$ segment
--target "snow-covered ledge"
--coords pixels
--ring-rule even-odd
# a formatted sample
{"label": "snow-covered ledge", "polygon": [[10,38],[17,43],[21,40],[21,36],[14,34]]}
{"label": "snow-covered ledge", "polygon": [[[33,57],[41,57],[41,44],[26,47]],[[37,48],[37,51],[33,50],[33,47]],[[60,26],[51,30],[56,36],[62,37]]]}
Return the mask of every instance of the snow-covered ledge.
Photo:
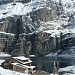
{"label": "snow-covered ledge", "polygon": [[66,75],[75,75],[75,65],[71,66],[70,66],[63,68],[61,68],[57,71],[61,74]]}

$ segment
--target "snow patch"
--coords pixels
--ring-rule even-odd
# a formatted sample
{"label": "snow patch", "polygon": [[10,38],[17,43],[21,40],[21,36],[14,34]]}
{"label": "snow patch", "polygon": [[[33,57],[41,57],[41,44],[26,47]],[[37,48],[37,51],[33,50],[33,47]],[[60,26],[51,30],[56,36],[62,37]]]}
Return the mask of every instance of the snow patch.
{"label": "snow patch", "polygon": [[12,33],[8,33],[0,31],[1,34],[4,34],[13,36],[16,35]]}
{"label": "snow patch", "polygon": [[4,61],[6,60],[0,60],[0,66]]}
{"label": "snow patch", "polygon": [[75,65],[71,66],[70,66],[63,68],[61,68],[57,71],[59,72],[64,74],[62,75],[75,75]]}
{"label": "snow patch", "polygon": [[[0,16],[1,14],[0,19],[5,18],[9,16],[18,15],[26,15],[26,14],[31,12],[45,7],[46,3],[45,4],[46,0],[37,0],[39,1],[35,0],[31,0],[31,2],[25,3],[21,3],[15,2],[15,5],[13,2],[11,3],[0,5]],[[35,8],[35,9],[34,10],[34,8]]]}

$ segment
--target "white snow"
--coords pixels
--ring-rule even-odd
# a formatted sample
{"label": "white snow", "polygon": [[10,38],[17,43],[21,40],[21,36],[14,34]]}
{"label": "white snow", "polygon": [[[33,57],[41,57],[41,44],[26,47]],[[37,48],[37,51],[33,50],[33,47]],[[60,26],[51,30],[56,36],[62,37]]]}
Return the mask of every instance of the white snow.
{"label": "white snow", "polygon": [[58,52],[62,51],[60,50],[58,50],[58,51],[54,53],[50,53],[45,56],[47,57],[54,57],[58,56]]}
{"label": "white snow", "polygon": [[[0,75],[32,75],[27,73],[29,72],[24,71],[26,72],[24,73],[23,73],[11,70],[7,69],[5,69],[0,66]],[[5,60],[0,59],[0,64],[1,66],[1,62],[2,64]],[[30,67],[33,68],[35,66]]]}
{"label": "white snow", "polygon": [[[9,16],[18,15],[25,15],[30,12],[43,8],[46,6],[46,1],[48,0],[31,0],[31,2],[25,3],[21,3],[15,2],[15,6],[13,3],[11,3],[0,5],[0,16],[1,14],[0,19],[2,18],[5,18]],[[65,18],[62,20],[57,20],[59,21],[55,20],[57,21],[42,22],[41,25],[37,31],[42,31],[46,33],[50,33],[52,37],[57,36],[59,37],[61,32],[66,33],[70,32],[69,31],[68,29],[63,30],[63,27],[60,25],[66,26],[68,22],[67,21],[66,19],[68,18],[69,17]],[[64,10],[67,14],[68,10],[69,10],[66,5],[65,7],[64,5]],[[63,4],[65,1],[65,5],[68,1],[69,0],[66,0],[66,3],[65,0],[62,0]],[[75,29],[71,29],[73,30],[70,30],[72,33]],[[59,0],[55,0],[53,1],[59,2]],[[73,3],[71,0],[69,1],[72,3]],[[47,8],[51,10],[51,8],[48,8],[47,6]],[[67,12],[66,11],[67,9]]]}
{"label": "white snow", "polygon": [[0,52],[0,58],[5,57],[11,57],[11,55],[7,54],[3,53],[5,52]]}
{"label": "white snow", "polygon": [[56,74],[52,73],[49,75],[58,75],[60,74]]}
{"label": "white snow", "polygon": [[0,66],[5,60],[0,59]]}
{"label": "white snow", "polygon": [[10,57],[12,55],[6,54],[0,54],[0,57]]}
{"label": "white snow", "polygon": [[27,74],[19,72],[14,71],[7,69],[3,69],[5,68],[0,67],[0,74],[3,75],[30,75],[32,74]]}
{"label": "white snow", "polygon": [[28,62],[24,62],[18,61],[21,63],[25,65],[25,64],[33,62],[30,60],[26,61]]}
{"label": "white snow", "polygon": [[37,57],[34,55],[30,55],[30,57]]}
{"label": "white snow", "polygon": [[64,50],[61,54],[60,51],[62,50],[58,50],[58,51],[54,53],[50,53],[45,56],[48,57],[57,57],[70,58],[75,58],[75,46],[73,46],[71,47],[65,51]]}
{"label": "white snow", "polygon": [[59,72],[63,72],[64,74],[62,75],[75,75],[75,65],[71,66],[68,66],[64,68],[61,68],[57,71]]}
{"label": "white snow", "polygon": [[28,60],[30,59],[23,56],[19,56],[17,57],[12,57],[15,59],[24,60]]}
{"label": "white snow", "polygon": [[47,57],[55,57],[59,54],[57,53],[49,53],[49,54],[45,56]]}
{"label": "white snow", "polygon": [[10,63],[13,65],[26,69],[34,69],[36,67],[34,66],[29,66],[18,63]]}
{"label": "white snow", "polygon": [[[64,4],[74,2],[75,0],[62,0],[60,1]],[[59,0],[52,0],[55,2],[59,2]]]}
{"label": "white snow", "polygon": [[0,16],[1,14],[0,19],[3,18],[5,18],[9,16],[18,15],[25,15],[30,12],[33,11],[37,10],[41,8],[44,8],[45,6],[45,4],[46,0],[37,0],[39,1],[35,0],[30,1],[32,2],[25,3],[21,3],[15,2],[15,6],[13,3],[11,3],[0,5]]}
{"label": "white snow", "polygon": [[66,57],[67,58],[72,57],[72,56],[68,54],[64,54],[58,55],[58,53],[56,52],[54,53],[50,53],[45,56],[46,57]]}
{"label": "white snow", "polygon": [[61,26],[66,26],[68,22],[66,21],[68,20],[57,20],[59,21],[55,20],[53,21],[45,22],[41,22],[41,26],[39,27],[38,31],[44,31],[42,32],[51,34],[51,37],[58,36],[56,37],[60,37],[61,32],[64,33],[64,34],[69,32],[68,29],[65,29]]}
{"label": "white snow", "polygon": [[12,33],[8,33],[0,31],[1,34],[4,34],[13,36],[16,35]]}
{"label": "white snow", "polygon": [[[1,14],[0,19],[2,18],[5,18],[9,16],[18,15],[25,15],[30,12],[43,8],[46,6],[46,1],[48,0],[31,0],[31,2],[25,3],[21,3],[15,2],[15,6],[13,3],[11,3],[0,5],[0,16]],[[50,33],[52,37],[57,36],[55,35],[60,36],[60,34],[61,32],[65,34],[71,32],[71,33],[75,33],[74,30],[75,32],[75,28],[68,30],[70,29],[64,29],[63,31],[63,27],[60,25],[62,25],[66,26],[68,22],[67,22],[65,18],[62,20],[56,21],[58,20],[51,22],[45,22],[47,23],[43,22],[42,24],[39,28],[38,31],[43,31],[47,33]],[[66,0],[65,2],[65,0],[61,0],[63,4],[64,12],[69,13],[73,13],[73,12],[75,9],[74,8],[74,4],[75,0],[74,1],[70,0]],[[59,0],[55,0],[53,1],[59,2]],[[70,5],[69,9],[68,6],[68,5]],[[67,2],[67,6],[66,4]],[[50,9],[51,11],[51,8]]]}

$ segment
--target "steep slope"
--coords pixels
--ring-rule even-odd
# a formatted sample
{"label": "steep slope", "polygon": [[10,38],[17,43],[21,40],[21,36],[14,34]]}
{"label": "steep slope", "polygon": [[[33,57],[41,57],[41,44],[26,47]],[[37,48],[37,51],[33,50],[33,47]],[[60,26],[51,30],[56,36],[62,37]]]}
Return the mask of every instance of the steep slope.
{"label": "steep slope", "polygon": [[[70,48],[75,45],[74,40],[74,33],[75,28],[74,23],[74,3],[75,1],[73,0],[63,0],[61,1],[57,0],[31,0],[30,2],[26,3],[22,3],[18,2],[5,4],[0,5],[0,37],[7,40],[1,42],[1,47],[0,47],[2,50],[3,51],[10,53],[13,55],[27,55],[32,54],[39,55],[43,55],[43,56],[51,52],[55,52],[61,49],[59,54],[65,53],[64,51],[68,52],[69,48]],[[12,38],[8,37],[11,36]],[[3,45],[5,46],[2,46]]]}

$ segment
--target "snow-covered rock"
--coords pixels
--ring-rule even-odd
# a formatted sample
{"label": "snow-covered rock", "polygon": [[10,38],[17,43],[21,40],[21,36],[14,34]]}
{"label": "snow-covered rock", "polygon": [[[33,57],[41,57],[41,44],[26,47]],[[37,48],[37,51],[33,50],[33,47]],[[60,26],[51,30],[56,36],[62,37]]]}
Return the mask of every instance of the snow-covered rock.
{"label": "snow-covered rock", "polygon": [[71,66],[69,66],[64,68],[60,68],[58,71],[60,74],[65,75],[75,75],[75,65]]}
{"label": "snow-covered rock", "polygon": [[[1,16],[0,16],[0,19],[3,19],[4,18],[5,19],[5,23],[3,23],[3,27],[1,26],[3,28],[1,31],[3,31],[3,33],[1,32],[1,34],[4,34],[5,35],[6,34],[6,35],[13,35],[14,36],[14,33],[18,33],[19,36],[19,35],[24,33],[26,34],[29,35],[29,33],[32,33],[32,36],[30,36],[28,37],[29,39],[27,39],[29,43],[30,42],[30,44],[32,44],[32,47],[31,48],[33,47],[34,50],[36,50],[36,53],[41,53],[42,52],[43,55],[43,51],[47,51],[48,50],[48,52],[47,53],[49,53],[50,51],[54,50],[55,53],[54,53],[54,55],[53,54],[49,54],[54,56],[58,54],[56,53],[57,51],[55,52],[55,50],[58,50],[60,48],[60,43],[61,43],[61,41],[67,40],[65,39],[74,38],[75,36],[74,34],[75,34],[75,26],[74,25],[75,25],[74,19],[75,20],[75,16],[74,17],[75,7],[74,7],[75,0],[67,0],[65,1],[65,0],[52,0],[50,1],[50,0],[39,0],[37,1],[37,0],[31,0],[30,2],[26,3],[15,2],[14,3],[12,2],[12,3],[8,3],[8,4],[2,4],[2,5],[0,5],[0,14]],[[34,42],[38,41],[35,45],[35,47],[36,49],[34,49],[33,45],[34,45],[33,43],[33,40],[31,39],[31,37],[34,37],[34,40],[35,38],[38,38],[38,39],[36,39],[36,41],[34,41]],[[29,39],[31,39],[32,42],[29,41]],[[29,46],[28,49],[31,50]],[[61,2],[61,6],[59,2]],[[42,36],[42,40],[40,40]],[[43,44],[45,48],[43,48]],[[63,46],[66,48],[64,45],[61,45]],[[41,50],[41,52],[37,52]],[[19,33],[17,32],[18,29]],[[18,43],[16,45],[18,45]],[[41,46],[39,47],[39,45]],[[26,38],[25,38],[26,41]],[[15,15],[17,15],[15,16]],[[18,16],[16,17],[16,16]],[[19,24],[21,24],[19,25]],[[20,28],[22,28],[20,29]],[[22,33],[22,32],[24,32]],[[40,35],[40,34],[42,34]],[[37,35],[39,35],[37,36]],[[17,40],[19,40],[17,39]],[[51,40],[51,39],[53,39]],[[45,43],[47,43],[45,44]],[[36,45],[36,44],[38,44]],[[39,50],[39,49],[41,49]],[[10,21],[10,22],[9,21]],[[20,27],[19,26],[20,26]],[[4,28],[5,27],[5,28]],[[19,30],[20,30],[20,31]],[[45,35],[45,36],[44,36]],[[46,36],[47,35],[47,36]],[[63,36],[63,37],[62,37]],[[19,38],[19,37],[18,37]],[[30,37],[30,38],[29,38]],[[39,38],[38,37],[39,37]],[[64,38],[63,38],[64,37]],[[40,41],[39,41],[40,40]],[[28,43],[27,43],[28,44]],[[69,43],[70,44],[70,43]],[[74,44],[73,44],[74,45]],[[30,46],[30,45],[29,45]],[[48,46],[48,47],[47,47]],[[62,47],[63,48],[63,47]],[[47,49],[48,48],[48,49]],[[57,48],[57,49],[56,48]],[[14,53],[14,52],[13,52]],[[44,53],[45,53],[45,52]],[[63,55],[62,56],[63,56]]]}
{"label": "snow-covered rock", "polygon": [[45,56],[47,57],[56,57],[69,58],[75,58],[75,46],[72,46],[72,47],[64,51],[59,50],[54,53],[50,53]]}
{"label": "snow-covered rock", "polygon": [[[33,10],[37,10],[41,8],[45,7],[45,1],[47,0],[37,0],[39,1],[35,0],[31,0],[31,2],[25,3],[20,3],[16,2],[15,5],[13,2],[11,3],[0,5],[0,16],[1,14],[0,19],[3,18],[5,18],[9,16],[18,15],[26,15],[28,13],[33,11]],[[34,8],[35,8],[36,9],[34,9]]]}
{"label": "snow-covered rock", "polygon": [[1,60],[0,58],[0,65],[6,60]]}

